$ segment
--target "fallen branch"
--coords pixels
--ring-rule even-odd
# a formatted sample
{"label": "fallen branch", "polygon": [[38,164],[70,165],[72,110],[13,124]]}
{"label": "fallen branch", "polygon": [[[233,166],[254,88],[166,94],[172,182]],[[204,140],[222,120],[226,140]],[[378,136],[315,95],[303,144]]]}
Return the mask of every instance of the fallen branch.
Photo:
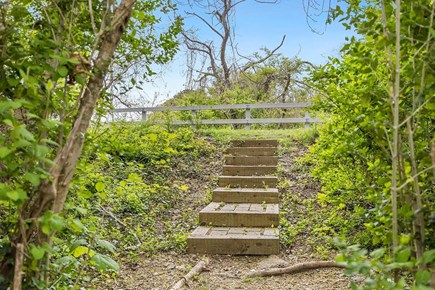
{"label": "fallen branch", "polygon": [[203,271],[207,268],[209,263],[209,259],[205,259],[204,261],[201,261],[196,264],[189,272],[188,274],[187,274],[176,283],[171,289],[171,290],[175,290],[180,289],[193,277],[197,274],[201,273]]}
{"label": "fallen branch", "polygon": [[313,262],[306,262],[287,267],[283,268],[275,268],[263,270],[255,271],[248,273],[246,277],[249,278],[256,277],[275,276],[273,275],[290,274],[297,273],[305,271],[319,268],[332,267],[341,268],[345,268],[345,266],[332,261],[317,261]]}

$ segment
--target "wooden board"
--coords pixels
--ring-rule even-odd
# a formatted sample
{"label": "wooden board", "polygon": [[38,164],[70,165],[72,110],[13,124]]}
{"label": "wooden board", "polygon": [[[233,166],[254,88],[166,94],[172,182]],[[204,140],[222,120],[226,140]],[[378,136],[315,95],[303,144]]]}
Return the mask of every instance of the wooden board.
{"label": "wooden board", "polygon": [[277,188],[264,189],[246,188],[218,188],[213,191],[212,200],[214,202],[252,203],[279,203],[279,196]]}
{"label": "wooden board", "polygon": [[224,203],[212,202],[202,210],[199,212],[199,221],[200,225],[213,226],[244,227],[277,227],[279,224],[279,208],[278,204],[268,204],[246,203]]}
{"label": "wooden board", "polygon": [[277,186],[277,176],[220,176],[218,183],[220,187],[228,187],[235,188],[233,187],[252,188],[271,188]]}
{"label": "wooden board", "polygon": [[279,230],[275,228],[265,228],[257,227],[253,228],[227,227],[206,227],[200,226],[187,238],[187,253],[212,254],[250,255],[264,255],[279,254]]}
{"label": "wooden board", "polygon": [[227,165],[223,166],[223,175],[226,176],[258,176],[271,175],[276,172],[276,166],[272,165],[268,166],[262,165],[264,166],[254,166],[244,165],[240,166],[234,165]]}
{"label": "wooden board", "polygon": [[226,156],[225,159],[225,164],[228,165],[275,165],[275,167],[278,163],[278,157],[272,156]]}
{"label": "wooden board", "polygon": [[277,148],[275,147],[231,147],[233,148],[228,148],[225,153],[226,154],[234,156],[272,156],[276,154]]}
{"label": "wooden board", "polygon": [[234,140],[231,143],[233,148],[234,147],[277,147],[278,145],[278,141],[276,140]]}

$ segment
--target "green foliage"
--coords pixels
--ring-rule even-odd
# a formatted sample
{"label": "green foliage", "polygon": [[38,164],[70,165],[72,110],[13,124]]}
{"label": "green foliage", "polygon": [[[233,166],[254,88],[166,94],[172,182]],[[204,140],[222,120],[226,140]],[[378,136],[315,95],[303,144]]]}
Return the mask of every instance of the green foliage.
{"label": "green foliage", "polygon": [[[357,245],[347,245],[344,241],[337,239],[335,242],[338,248],[342,250],[336,259],[337,263],[341,263],[346,266],[346,274],[361,274],[367,277],[362,285],[357,285],[352,282],[352,289],[411,289],[416,290],[431,289],[429,285],[432,273],[422,268],[413,273],[413,269],[417,268],[423,264],[433,264],[435,261],[435,250],[429,250],[424,253],[422,259],[415,259],[411,254],[411,247],[408,245],[409,237],[402,236],[401,241],[401,246],[395,252],[393,256],[386,255],[386,248],[378,248],[369,252]],[[401,278],[396,281],[390,278],[396,270],[401,271]]]}
{"label": "green foliage", "polygon": [[314,124],[311,128],[285,129],[280,129],[276,130],[268,129],[258,129],[248,130],[240,129],[236,130],[230,129],[208,128],[201,129],[197,132],[202,135],[209,136],[214,139],[221,142],[227,142],[231,140],[256,139],[276,139],[280,141],[281,147],[284,150],[296,142],[304,144],[309,144],[315,139],[317,128]]}
{"label": "green foliage", "polygon": [[[92,73],[96,54],[100,53],[101,36],[112,28],[107,26],[119,1],[90,1],[86,3],[78,1],[42,1],[13,0],[0,2],[1,69],[0,74],[0,270],[0,288],[7,288],[12,278],[14,248],[17,243],[24,243],[28,248],[29,254],[24,255],[24,287],[45,289],[49,287],[64,288],[77,287],[82,279],[89,278],[83,271],[119,271],[118,267],[108,255],[114,255],[101,245],[109,245],[103,242],[97,243],[96,226],[91,227],[78,219],[88,208],[77,208],[73,214],[55,214],[49,211],[37,212],[42,203],[40,193],[53,177],[49,175],[58,164],[56,158],[65,142],[76,119],[79,106],[85,101],[82,97]],[[114,75],[116,70],[126,71],[134,63],[141,63],[143,78],[152,75],[152,64],[161,64],[170,60],[177,50],[177,36],[181,28],[181,20],[177,18],[166,23],[166,27],[160,27],[165,15],[174,11],[176,7],[169,1],[137,1],[131,20],[127,25],[112,65]],[[103,113],[110,105],[109,86],[102,91],[98,104],[98,113]],[[79,245],[90,249],[85,254],[77,256],[71,255],[76,249],[74,238],[79,234],[84,235],[77,240],[86,242]],[[96,183],[94,188],[86,194],[97,192],[102,196],[107,189],[103,183]],[[32,234],[25,238],[26,232]],[[53,236],[53,243],[48,242]]]}
{"label": "green foliage", "polygon": [[[434,9],[432,1],[401,1],[401,33],[400,59],[392,58],[396,48],[394,34],[397,22],[393,1],[387,1],[384,6],[386,22],[383,28],[382,1],[372,1],[363,4],[359,1],[350,1],[346,12],[337,7],[332,15],[349,27],[353,27],[360,36],[350,38],[342,49],[342,59],[332,58],[329,63],[313,73],[313,83],[321,92],[317,98],[316,107],[328,116],[326,124],[319,128],[319,136],[307,160],[315,166],[313,173],[322,183],[322,191],[316,199],[319,204],[333,209],[318,226],[339,229],[328,236],[344,236],[352,244],[358,244],[362,246],[352,246],[343,252],[345,262],[355,260],[355,267],[349,264],[351,272],[358,272],[369,277],[364,286],[369,289],[401,289],[406,285],[413,284],[415,289],[424,289],[426,273],[412,274],[418,263],[415,257],[422,234],[426,236],[424,250],[435,248],[433,221],[429,218],[435,211],[433,164],[430,157],[430,148],[434,140],[434,112],[432,106],[435,89],[433,75],[427,70],[434,65],[432,31],[429,19],[433,18]],[[400,60],[399,135],[398,209],[397,207],[399,232],[410,241],[410,246],[402,245],[400,249],[391,249],[392,240],[393,208],[391,196],[394,122],[392,83],[396,82],[393,65]],[[398,281],[392,278],[395,269],[401,269]],[[372,252],[377,248],[382,248],[386,251]],[[418,205],[417,198],[421,198],[421,205]],[[418,228],[425,228],[423,233]]]}
{"label": "green foliage", "polygon": [[179,208],[181,218],[174,220],[174,212],[180,203],[190,198],[190,186],[185,183],[188,179],[199,175],[202,170],[197,163],[200,158],[211,158],[216,151],[215,147],[204,139],[195,136],[191,130],[181,128],[172,132],[167,131],[162,127],[142,124],[113,123],[105,127],[101,127],[94,133],[89,133],[86,154],[78,165],[66,206],[65,219],[67,231],[62,231],[56,240],[58,251],[53,259],[69,265],[58,285],[67,285],[83,275],[90,285],[98,285],[105,276],[98,277],[93,269],[103,271],[120,269],[117,262],[128,262],[139,251],[151,256],[155,251],[168,250],[183,251],[186,245],[187,233],[196,222],[195,216],[190,213],[189,209]]}
{"label": "green foliage", "polygon": [[[184,251],[186,245],[187,233],[197,221],[190,208],[179,208],[179,203],[192,199],[190,185],[191,180],[201,175],[204,170],[201,166],[200,159],[206,159],[208,163],[217,151],[215,146],[202,137],[196,137],[191,130],[181,128],[170,133],[162,127],[143,124],[113,123],[89,133],[87,137],[87,146],[76,170],[64,211],[61,215],[47,212],[40,218],[39,224],[42,232],[48,235],[56,234],[52,244],[30,244],[28,271],[44,271],[55,273],[50,280],[35,279],[25,282],[34,287],[44,289],[50,288],[67,289],[73,284],[88,288],[98,288],[103,281],[112,277],[120,270],[119,262],[127,263],[139,251],[149,255],[162,250]],[[1,224],[3,233],[14,228],[9,226],[16,222],[16,215],[5,215]],[[10,242],[7,235],[0,240],[0,254],[8,250]],[[43,263],[46,253],[50,254],[50,264]],[[5,213],[9,212],[7,208],[3,207]]]}

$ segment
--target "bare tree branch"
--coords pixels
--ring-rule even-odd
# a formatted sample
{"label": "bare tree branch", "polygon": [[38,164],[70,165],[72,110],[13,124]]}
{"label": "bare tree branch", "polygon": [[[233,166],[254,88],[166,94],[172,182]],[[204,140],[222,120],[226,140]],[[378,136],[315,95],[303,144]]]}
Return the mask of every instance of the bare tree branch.
{"label": "bare tree branch", "polygon": [[198,18],[203,22],[214,32],[222,38],[224,38],[224,35],[223,35],[215,28],[206,20],[201,16],[196,13],[188,12],[185,13],[188,15],[194,16]]}
{"label": "bare tree branch", "polygon": [[286,36],[285,34],[282,39],[280,44],[274,49],[264,57],[256,61],[251,61],[244,65],[241,70],[244,72],[248,70],[251,67],[259,64],[262,63],[268,59],[273,55],[274,55],[276,51],[280,49],[284,43]]}

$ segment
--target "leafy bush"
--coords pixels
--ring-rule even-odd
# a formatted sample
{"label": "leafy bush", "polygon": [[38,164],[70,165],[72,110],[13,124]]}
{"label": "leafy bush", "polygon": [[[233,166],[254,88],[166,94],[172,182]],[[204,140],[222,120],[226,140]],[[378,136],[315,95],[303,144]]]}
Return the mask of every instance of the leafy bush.
{"label": "leafy bush", "polygon": [[[65,214],[59,215],[48,212],[41,218],[41,231],[49,235],[54,229],[57,233],[52,245],[32,246],[29,251],[34,269],[44,269],[48,272],[57,273],[54,281],[36,278],[31,283],[38,288],[68,289],[72,285],[81,285],[85,287],[95,287],[102,281],[115,275],[119,270],[118,262],[126,260],[140,252],[150,255],[159,250],[169,250],[184,251],[187,233],[196,222],[196,215],[184,214],[190,212],[190,208],[179,208],[179,202],[186,204],[192,194],[189,181],[201,175],[205,171],[200,160],[213,158],[218,150],[215,146],[204,138],[195,136],[191,130],[183,128],[170,132],[161,127],[146,124],[122,123],[114,123],[88,133],[84,154],[77,167],[65,207]],[[13,215],[7,215],[0,223],[2,232],[6,231]],[[50,253],[50,263],[46,265],[40,262],[45,253]],[[0,249],[5,249],[9,241],[4,237],[0,242]],[[0,205],[7,214],[8,209]]]}
{"label": "leafy bush", "polygon": [[[431,217],[435,212],[434,164],[431,160],[430,148],[434,146],[435,134],[433,97],[434,93],[433,76],[427,69],[434,65],[434,60],[427,48],[432,44],[428,11],[433,11],[433,5],[427,1],[401,1],[400,13],[394,14],[399,7],[391,2],[371,2],[363,5],[358,1],[349,3],[346,13],[338,6],[334,11],[334,17],[341,17],[346,27],[354,27],[361,38],[351,37],[342,49],[342,59],[335,58],[313,74],[313,85],[322,91],[316,102],[317,108],[329,116],[325,125],[319,129],[319,136],[307,160],[316,166],[313,173],[322,183],[322,191],[318,196],[318,203],[331,206],[334,210],[327,215],[322,226],[338,228],[334,235],[345,237],[350,244],[360,244],[344,248],[340,261],[358,261],[356,265],[349,264],[349,271],[356,272],[369,276],[365,288],[374,289],[398,289],[407,285],[414,285],[415,289],[427,289],[428,281],[422,278],[421,268],[433,264],[433,260],[425,258],[435,246],[433,221]],[[407,242],[399,243],[399,237],[407,237]],[[393,51],[398,53],[399,58],[392,58]],[[395,18],[400,14],[402,23]],[[396,40],[400,39],[400,47]]]}

